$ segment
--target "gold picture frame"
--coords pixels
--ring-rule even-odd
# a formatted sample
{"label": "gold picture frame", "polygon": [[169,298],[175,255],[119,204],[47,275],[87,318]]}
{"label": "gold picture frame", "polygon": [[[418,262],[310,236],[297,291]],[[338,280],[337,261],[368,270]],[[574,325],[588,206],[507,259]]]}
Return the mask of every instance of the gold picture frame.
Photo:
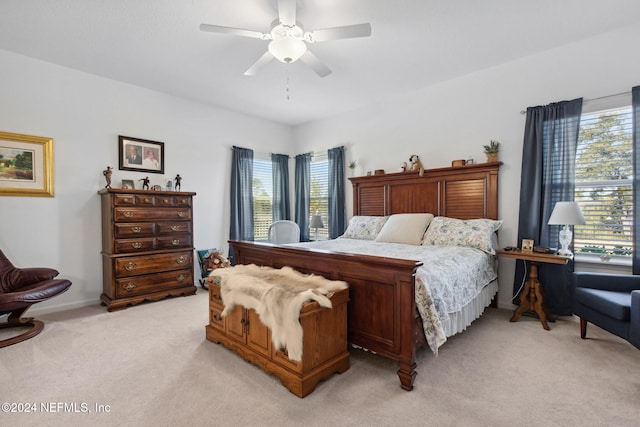
{"label": "gold picture frame", "polygon": [[53,138],[4,132],[0,132],[0,196],[21,196],[54,197],[53,172],[54,168],[53,157]]}

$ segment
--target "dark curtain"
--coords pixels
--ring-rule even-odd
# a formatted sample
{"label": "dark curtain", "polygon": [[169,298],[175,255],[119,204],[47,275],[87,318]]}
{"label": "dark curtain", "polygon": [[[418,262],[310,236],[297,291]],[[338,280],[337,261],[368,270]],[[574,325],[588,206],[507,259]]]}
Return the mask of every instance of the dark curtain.
{"label": "dark curtain", "polygon": [[273,191],[272,216],[272,221],[285,220],[291,220],[291,215],[289,189],[289,165],[288,167],[289,156],[281,154],[271,154],[272,163]]}
{"label": "dark curtain", "polygon": [[306,242],[310,240],[309,231],[310,190],[310,173],[311,153],[297,155],[295,158],[295,190],[296,194],[295,207],[295,221],[298,225],[300,229],[300,242]]}
{"label": "dark curtain", "polygon": [[[561,226],[549,226],[547,223],[556,203],[560,201],[573,201],[575,184],[575,161],[582,102],[582,98],[527,109],[523,148],[518,229],[518,247],[523,239],[533,239],[536,246],[559,247],[558,237]],[[574,264],[571,260],[568,265],[539,264],[539,279],[544,289],[545,303],[555,315],[572,315],[573,293],[571,276],[573,272]],[[519,293],[526,271],[523,262],[517,262],[514,283],[514,303],[519,304]]]}
{"label": "dark curtain", "polygon": [[640,148],[640,86],[632,87],[632,100],[633,140],[633,230],[633,264],[632,271],[634,275],[640,274],[640,244]]}
{"label": "dark curtain", "polygon": [[345,189],[344,162],[344,147],[337,147],[328,150],[328,224],[329,238],[334,239],[342,235],[346,229]]}
{"label": "dark curtain", "polygon": [[[232,158],[230,188],[230,231],[229,236],[230,240],[243,240],[254,241],[254,223],[253,221],[254,213],[252,187],[253,177],[253,150],[233,146]],[[229,258],[232,265],[235,265],[235,260],[233,248],[229,247]]]}

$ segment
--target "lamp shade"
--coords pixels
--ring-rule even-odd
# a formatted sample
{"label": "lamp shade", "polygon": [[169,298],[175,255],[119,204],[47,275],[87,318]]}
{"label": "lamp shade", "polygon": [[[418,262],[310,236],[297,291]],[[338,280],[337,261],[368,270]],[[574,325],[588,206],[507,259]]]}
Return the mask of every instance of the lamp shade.
{"label": "lamp shade", "polygon": [[322,220],[321,215],[317,214],[312,216],[311,222],[309,227],[312,228],[324,228],[324,225]]}
{"label": "lamp shade", "polygon": [[549,225],[584,225],[586,222],[579,206],[577,202],[557,202],[551,215],[548,222]]}
{"label": "lamp shade", "polygon": [[290,37],[284,37],[275,39],[269,43],[268,48],[269,52],[278,60],[285,63],[292,63],[299,59],[307,50],[306,44],[301,40]]}

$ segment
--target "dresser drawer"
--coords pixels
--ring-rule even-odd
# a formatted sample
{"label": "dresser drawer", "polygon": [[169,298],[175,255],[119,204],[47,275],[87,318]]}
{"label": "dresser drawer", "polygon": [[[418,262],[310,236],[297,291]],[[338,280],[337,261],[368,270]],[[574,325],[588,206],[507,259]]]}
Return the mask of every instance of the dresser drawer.
{"label": "dresser drawer", "polygon": [[113,197],[113,202],[115,206],[134,206],[135,204],[135,196],[132,194],[114,194]]}
{"label": "dresser drawer", "polygon": [[116,280],[116,298],[123,298],[140,295],[172,288],[184,287],[193,285],[193,275],[191,270],[176,270],[176,271],[126,278]]}
{"label": "dresser drawer", "polygon": [[156,196],[156,205],[161,206],[187,207],[191,206],[192,200],[190,196],[182,196],[178,195],[174,196],[170,196],[164,195],[166,196]]}
{"label": "dresser drawer", "polygon": [[134,208],[118,207],[114,209],[114,221],[119,222],[146,221],[163,220],[191,220],[191,208],[158,208],[154,209],[142,208]]}
{"label": "dresser drawer", "polygon": [[166,254],[162,254],[142,256],[135,256],[123,258],[119,258],[115,260],[115,276],[119,278],[135,275],[140,275],[166,271],[170,270],[187,268],[192,266],[192,256],[190,251],[178,252]]}
{"label": "dresser drawer", "polygon": [[171,249],[187,247],[192,247],[192,236],[189,234],[173,234],[175,235],[160,236],[156,238],[156,249]]}
{"label": "dresser drawer", "polygon": [[191,233],[191,223],[186,221],[174,221],[172,222],[158,222],[156,225],[156,230],[157,234],[189,233]]}
{"label": "dresser drawer", "polygon": [[141,206],[152,206],[156,205],[156,197],[152,195],[136,195],[136,205]]}
{"label": "dresser drawer", "polygon": [[147,223],[142,222],[140,223],[115,223],[115,229],[114,234],[115,238],[122,238],[145,237],[149,237],[154,235],[156,228],[156,224],[147,222]]}
{"label": "dresser drawer", "polygon": [[114,252],[118,254],[125,253],[146,251],[154,249],[155,245],[155,240],[152,236],[148,238],[124,239],[115,240],[114,245]]}

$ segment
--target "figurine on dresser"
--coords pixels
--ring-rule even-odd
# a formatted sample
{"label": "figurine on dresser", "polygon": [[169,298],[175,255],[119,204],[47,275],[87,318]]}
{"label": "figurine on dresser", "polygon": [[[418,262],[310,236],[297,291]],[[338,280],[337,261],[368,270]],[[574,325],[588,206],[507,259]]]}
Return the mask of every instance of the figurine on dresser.
{"label": "figurine on dresser", "polygon": [[175,182],[175,191],[180,191],[181,187],[181,183],[182,177],[178,174],[177,174],[174,180]]}
{"label": "figurine on dresser", "polygon": [[108,167],[103,171],[103,175],[104,175],[106,180],[106,184],[105,188],[111,188],[111,180],[112,172],[113,172],[110,166],[106,166]]}
{"label": "figurine on dresser", "polygon": [[149,190],[149,183],[150,181],[148,177],[145,177],[145,178],[138,180],[143,182],[142,186],[142,190],[143,189]]}

